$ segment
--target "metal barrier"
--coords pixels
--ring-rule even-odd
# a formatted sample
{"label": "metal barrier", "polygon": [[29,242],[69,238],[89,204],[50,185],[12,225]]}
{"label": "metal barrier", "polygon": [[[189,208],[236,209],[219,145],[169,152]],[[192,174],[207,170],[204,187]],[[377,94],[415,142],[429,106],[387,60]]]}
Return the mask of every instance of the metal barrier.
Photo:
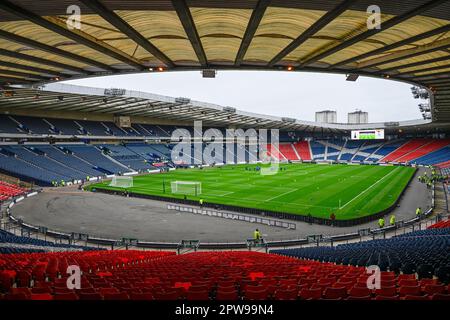
{"label": "metal barrier", "polygon": [[296,224],[288,222],[278,220],[252,216],[235,213],[231,213],[214,210],[207,208],[200,208],[170,204],[166,205],[168,210],[173,210],[181,212],[186,212],[196,214],[204,215],[208,216],[240,221],[252,223],[256,223],[274,227],[278,227],[283,228],[295,230],[296,228]]}

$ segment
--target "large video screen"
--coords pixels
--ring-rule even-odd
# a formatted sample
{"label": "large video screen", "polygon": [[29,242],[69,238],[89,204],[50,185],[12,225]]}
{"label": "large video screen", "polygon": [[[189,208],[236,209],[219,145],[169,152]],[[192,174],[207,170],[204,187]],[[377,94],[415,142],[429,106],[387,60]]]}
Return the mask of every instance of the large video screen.
{"label": "large video screen", "polygon": [[351,139],[354,140],[371,140],[384,139],[384,129],[377,129],[373,130],[352,130],[351,133]]}

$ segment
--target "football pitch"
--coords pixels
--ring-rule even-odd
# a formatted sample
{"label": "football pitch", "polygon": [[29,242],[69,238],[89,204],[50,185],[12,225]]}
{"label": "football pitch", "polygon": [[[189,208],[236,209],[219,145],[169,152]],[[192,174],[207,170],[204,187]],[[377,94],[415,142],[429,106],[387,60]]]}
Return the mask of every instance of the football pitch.
{"label": "football pitch", "polygon": [[166,173],[137,176],[133,178],[133,187],[127,188],[111,187],[108,181],[91,185],[89,189],[93,188],[123,191],[127,190],[134,193],[161,196],[171,198],[184,198],[185,194],[175,194],[171,192],[171,182],[176,181],[201,182],[201,195],[186,194],[186,199],[197,200],[203,199],[205,203],[209,203],[229,205],[303,215],[310,214],[315,217],[326,218],[333,212],[338,220],[345,220],[357,218],[373,214],[388,208],[396,201],[414,174],[415,169],[410,167],[351,165],[339,164],[329,165],[307,164],[281,164],[278,173],[271,175],[263,175],[255,169],[257,165],[230,165],[219,167],[184,169],[178,169]]}

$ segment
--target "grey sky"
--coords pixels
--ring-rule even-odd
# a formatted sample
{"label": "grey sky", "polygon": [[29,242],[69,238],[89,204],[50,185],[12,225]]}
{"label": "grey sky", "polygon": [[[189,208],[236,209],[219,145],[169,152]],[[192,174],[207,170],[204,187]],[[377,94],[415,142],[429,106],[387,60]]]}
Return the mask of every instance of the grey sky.
{"label": "grey sky", "polygon": [[241,110],[271,115],[292,117],[304,120],[314,121],[314,112],[326,109],[336,110],[338,114],[338,122],[347,122],[347,113],[358,109],[369,112],[369,122],[409,120],[422,118],[417,106],[419,101],[412,98],[409,84],[386,80],[361,77],[355,82],[345,81],[345,75],[321,74],[294,72],[254,71],[219,71],[215,79],[203,79],[199,71],[194,72],[170,72],[112,76],[70,81],[66,83],[95,87],[110,88],[122,88],[177,97],[186,97],[196,100],[234,107]]}

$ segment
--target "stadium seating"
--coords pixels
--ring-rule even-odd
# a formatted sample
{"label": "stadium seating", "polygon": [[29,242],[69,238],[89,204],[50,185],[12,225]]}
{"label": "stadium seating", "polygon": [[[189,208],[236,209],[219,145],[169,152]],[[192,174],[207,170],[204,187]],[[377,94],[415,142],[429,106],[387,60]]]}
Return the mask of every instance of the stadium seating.
{"label": "stadium seating", "polygon": [[18,122],[20,127],[32,134],[50,134],[53,132],[52,131],[49,125],[45,120],[46,119],[23,116],[11,116],[11,118]]}
{"label": "stadium seating", "polygon": [[[9,300],[13,299],[96,300],[230,300],[257,300],[268,299],[291,300],[340,300],[371,299],[378,300],[384,297],[399,299],[447,299],[449,289],[436,279],[418,279],[410,275],[397,275],[392,272],[381,272],[381,289],[374,290],[368,289],[366,284],[368,275],[363,267],[345,266],[315,261],[297,259],[280,255],[244,251],[200,252],[176,255],[172,252],[120,250],[119,251],[46,253],[0,255],[0,290],[3,294],[1,298]],[[68,289],[66,285],[66,269],[69,264],[79,265],[83,273],[81,280],[81,289]]]}
{"label": "stadium seating", "polygon": [[267,146],[267,154],[270,156],[275,157],[282,161],[287,159],[284,155],[280,150],[280,149],[275,147],[275,145],[269,144]]}
{"label": "stadium seating", "polygon": [[0,203],[13,197],[19,196],[25,194],[27,191],[27,189],[19,187],[15,185],[2,181],[0,181]]}
{"label": "stadium seating", "polygon": [[355,140],[350,140],[346,141],[343,147],[339,157],[338,160],[345,161],[351,161],[356,154],[360,148],[364,143],[364,141]]}
{"label": "stadium seating", "polygon": [[401,158],[414,152],[418,149],[430,143],[432,141],[428,139],[413,139],[411,140],[410,140],[394,151],[390,153],[380,161],[385,162],[398,162]]}
{"label": "stadium seating", "polygon": [[450,253],[447,251],[450,244],[450,228],[445,228],[441,229],[431,229],[412,232],[399,236],[388,239],[366,241],[357,243],[345,244],[334,247],[314,247],[278,250],[274,250],[270,252],[305,259],[309,259],[345,265],[362,266],[377,265],[384,271],[398,272],[401,271],[405,274],[411,274],[417,272],[420,277],[430,277],[434,275],[440,278],[441,282],[448,283],[450,280],[449,269]]}
{"label": "stadium seating", "polygon": [[101,145],[100,148],[113,158],[118,161],[130,168],[134,170],[139,171],[153,169],[155,168],[151,164],[147,163],[147,159],[144,158],[140,155],[136,153],[129,148],[125,146],[119,145]]}
{"label": "stadium seating", "polygon": [[279,146],[279,150],[287,160],[292,160],[297,161],[295,160],[300,160],[297,155],[294,149],[293,150],[293,145],[289,143],[290,144],[280,144]]}
{"label": "stadium seating", "polygon": [[11,134],[28,133],[24,131],[19,129],[18,125],[11,117],[4,115],[0,115],[0,133],[13,133]]}
{"label": "stadium seating", "polygon": [[368,161],[376,162],[378,161],[402,146],[405,142],[404,140],[395,140],[393,141],[389,141],[385,143],[381,146],[373,151],[373,153],[365,160]]}
{"label": "stadium seating", "polygon": [[296,150],[301,159],[301,160],[305,160],[308,161],[312,159],[311,151],[310,150],[310,146],[308,141],[299,141],[301,142],[294,143],[294,147]]}
{"label": "stadium seating", "polygon": [[448,220],[443,220],[434,224],[427,228],[430,229],[443,229],[450,228],[450,219],[446,219]]}
{"label": "stadium seating", "polygon": [[93,165],[89,164],[81,159],[76,157],[68,150],[63,147],[56,145],[33,145],[34,148],[41,151],[43,153],[48,157],[78,171],[79,173],[79,178],[84,179],[87,175],[92,177],[96,176],[100,176],[104,174],[103,172],[95,170]]}
{"label": "stadium seating", "polygon": [[[398,162],[416,162],[424,164],[423,158],[420,160],[416,159],[426,155],[428,155],[432,158],[441,155],[447,157],[444,160],[450,159],[450,149],[443,147],[450,145],[450,140],[446,139],[440,140],[433,140],[419,148],[401,157],[396,160]],[[437,152],[437,154],[433,155],[434,152],[438,150],[442,152]],[[429,164],[434,164],[433,162]]]}
{"label": "stadium seating", "polygon": [[23,249],[43,251],[47,251],[59,249],[67,249],[88,250],[99,249],[90,247],[75,245],[56,243],[39,239],[23,236],[17,236],[9,232],[0,229],[0,249],[6,250],[7,249]]}
{"label": "stadium seating", "polygon": [[[433,152],[431,152],[425,155],[418,157],[411,161],[411,163],[415,163],[425,165],[436,165],[436,163],[438,167],[445,168],[449,166],[450,166],[450,146],[445,146],[445,147]],[[435,141],[438,142],[440,141]]]}
{"label": "stadium seating", "polygon": [[309,143],[310,145],[312,155],[314,160],[324,160],[325,154],[325,145],[315,141],[313,141]]}
{"label": "stadium seating", "polygon": [[122,166],[117,163],[113,162],[109,159],[98,149],[92,146],[86,145],[79,144],[75,145],[62,145],[66,148],[72,152],[76,156],[84,160],[93,165],[95,169],[109,174],[113,173],[124,172],[129,172],[130,170]]}

